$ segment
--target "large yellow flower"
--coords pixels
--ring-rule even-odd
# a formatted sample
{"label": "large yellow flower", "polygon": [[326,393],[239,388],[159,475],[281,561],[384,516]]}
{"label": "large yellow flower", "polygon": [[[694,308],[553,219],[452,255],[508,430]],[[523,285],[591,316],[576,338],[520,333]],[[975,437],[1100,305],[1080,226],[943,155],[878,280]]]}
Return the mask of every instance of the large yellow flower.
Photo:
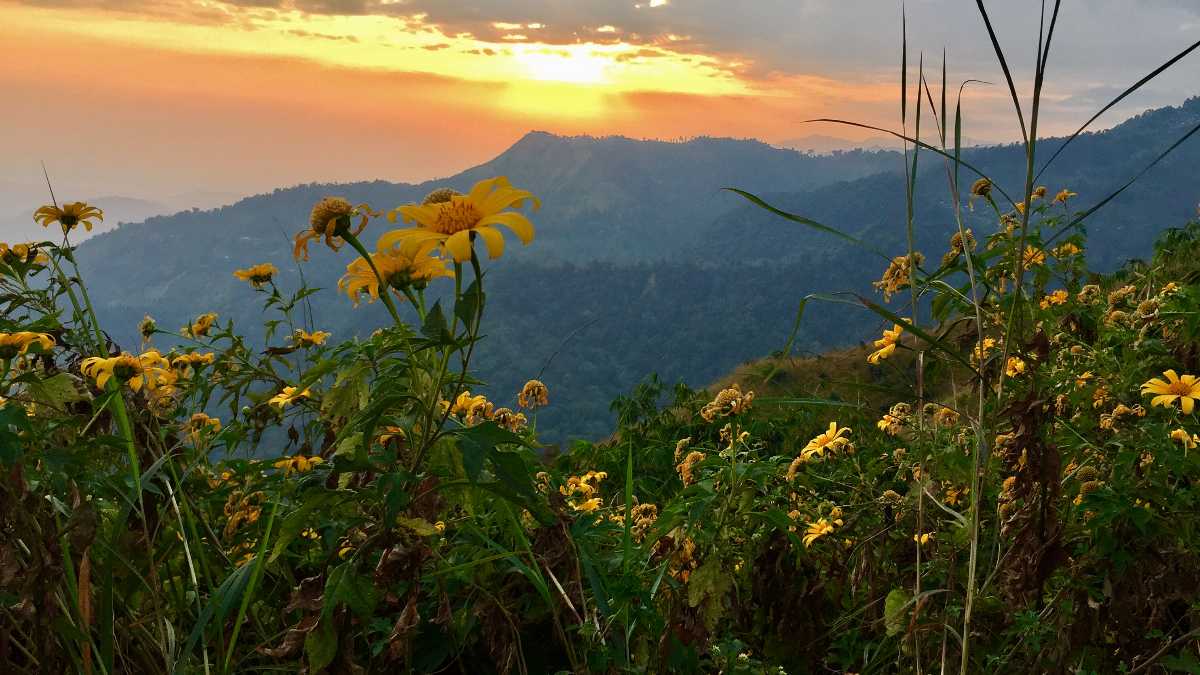
{"label": "large yellow flower", "polygon": [[1164,372],[1165,380],[1158,378],[1151,379],[1142,385],[1142,395],[1154,395],[1150,405],[1169,407],[1178,399],[1182,410],[1184,414],[1191,414],[1194,409],[1196,400],[1200,398],[1200,381],[1195,375],[1187,374],[1180,376],[1173,368]]}
{"label": "large yellow flower", "polygon": [[[379,250],[370,257],[385,282],[398,293],[403,289],[410,287],[422,288],[432,279],[438,277],[452,277],[453,273],[446,268],[445,260],[430,255],[437,246],[436,241],[418,242],[394,248],[383,247],[381,237]],[[346,293],[357,305],[362,294],[367,293],[370,302],[374,302],[380,296],[380,284],[379,279],[366,260],[360,257],[347,265],[346,273],[339,282],[339,290]]]}
{"label": "large yellow flower", "polygon": [[91,206],[84,202],[75,202],[73,203],[64,203],[61,208],[55,205],[45,205],[36,210],[33,216],[34,220],[45,227],[57,222],[61,227],[64,235],[81,223],[89,233],[94,225],[93,220],[103,221],[103,212],[98,208]]}
{"label": "large yellow flower", "polygon": [[823,457],[826,452],[833,452],[843,449],[850,444],[850,439],[845,436],[850,433],[852,429],[844,427],[839,428],[836,422],[830,422],[827,431],[810,440],[802,450],[801,455],[806,459],[810,459],[814,456]]}
{"label": "large yellow flower", "polygon": [[236,278],[249,283],[255,288],[259,288],[263,285],[271,282],[273,278],[279,271],[277,267],[270,263],[262,263],[243,269],[236,270],[232,273]]}
{"label": "large yellow flower", "polygon": [[529,192],[512,187],[506,177],[501,176],[477,182],[467,195],[461,195],[443,189],[432,194],[420,205],[412,204],[398,207],[387,215],[393,223],[400,215],[404,221],[417,224],[414,228],[394,230],[383,235],[377,247],[382,250],[404,242],[438,242],[458,263],[471,259],[474,234],[483,239],[490,257],[495,259],[503,254],[504,238],[497,225],[503,225],[512,231],[526,245],[534,239],[534,226],[525,215],[505,209],[523,207],[528,200],[535,209],[540,208],[540,201]]}
{"label": "large yellow flower", "polygon": [[898,324],[894,324],[893,330],[885,330],[882,337],[874,342],[874,346],[879,349],[868,356],[868,362],[873,365],[877,365],[880,361],[889,357],[893,354],[899,341],[904,328]]}
{"label": "large yellow flower", "polygon": [[36,345],[43,351],[48,351],[54,347],[56,343],[53,337],[47,334],[22,331],[14,333],[0,333],[0,359],[7,360],[26,353],[30,347]]}
{"label": "large yellow flower", "polygon": [[98,357],[90,357],[83,360],[80,367],[82,375],[94,379],[97,387],[103,389],[109,380],[114,378],[120,384],[127,384],[134,392],[139,391],[144,387],[151,391],[161,388],[173,388],[176,378],[175,374],[171,372],[169,362],[156,350],[149,350],[137,357],[125,352],[117,356],[108,358]]}
{"label": "large yellow flower", "polygon": [[[308,243],[313,240],[324,238],[325,244],[336,253],[344,239],[340,236],[343,230],[357,236],[364,229],[369,218],[377,215],[368,204],[353,205],[342,197],[326,197],[313,206],[310,216],[310,227],[296,235],[293,253],[295,259],[309,260]],[[357,226],[351,231],[351,217],[360,217]]]}

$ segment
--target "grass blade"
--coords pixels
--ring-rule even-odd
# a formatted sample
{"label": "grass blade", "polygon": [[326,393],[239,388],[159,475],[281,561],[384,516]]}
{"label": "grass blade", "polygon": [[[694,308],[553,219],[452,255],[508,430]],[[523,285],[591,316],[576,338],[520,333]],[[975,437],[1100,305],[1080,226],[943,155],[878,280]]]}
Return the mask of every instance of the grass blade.
{"label": "grass blade", "polygon": [[890,258],[877,250],[872,248],[859,239],[834,228],[805,217],[787,212],[773,206],[754,194],[737,188],[727,187],[723,189],[736,193],[758,206],[788,220],[802,224],[838,237],[875,254],[886,260],[890,260]]}

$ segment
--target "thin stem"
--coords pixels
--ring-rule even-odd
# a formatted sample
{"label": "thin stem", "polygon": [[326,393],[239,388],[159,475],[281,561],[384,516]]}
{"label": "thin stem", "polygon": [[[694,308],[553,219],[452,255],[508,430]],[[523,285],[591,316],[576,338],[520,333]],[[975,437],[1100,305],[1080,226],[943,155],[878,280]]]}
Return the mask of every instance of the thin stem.
{"label": "thin stem", "polygon": [[390,286],[380,273],[371,255],[352,232],[343,227],[337,234],[353,247],[367,263],[379,282],[380,291],[379,295],[391,315],[397,326],[403,326],[404,324],[390,295]]}

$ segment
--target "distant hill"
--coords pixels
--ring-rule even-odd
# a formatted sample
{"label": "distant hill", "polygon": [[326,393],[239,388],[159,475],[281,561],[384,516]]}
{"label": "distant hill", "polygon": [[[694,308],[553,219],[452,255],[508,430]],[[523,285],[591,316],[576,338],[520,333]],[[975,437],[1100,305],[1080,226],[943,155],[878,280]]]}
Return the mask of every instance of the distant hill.
{"label": "distant hill", "polygon": [[[146,312],[171,327],[202,311],[217,311],[253,334],[261,319],[254,294],[230,275],[233,269],[268,260],[281,267],[284,286],[298,285],[300,270],[290,259],[290,237],[305,225],[312,203],[330,193],[383,208],[414,200],[440,185],[464,190],[480,178],[502,174],[541,197],[546,207],[536,215],[537,240],[525,249],[512,239],[504,259],[488,265],[489,310],[478,370],[496,399],[507,403],[521,382],[540,373],[551,388],[553,405],[538,415],[543,438],[600,437],[611,428],[608,403],[650,372],[702,386],[743,362],[782,347],[799,297],[815,291],[866,290],[881,272],[881,262],[828,236],[774,217],[720,188],[731,185],[754,191],[794,211],[843,228],[894,254],[903,250],[903,168],[899,153],[855,151],[813,156],[748,140],[703,138],[683,143],[558,136],[534,131],[492,161],[445,179],[417,185],[377,182],[289,187],[210,211],[190,211],[120,227],[84,243],[78,252],[100,314],[116,339],[132,348],[136,323]],[[1156,233],[1193,215],[1200,191],[1190,167],[1200,166],[1200,140],[1187,145],[1091,221],[1093,261],[1110,268],[1128,257],[1148,254]],[[1150,111],[1111,130],[1080,138],[1042,181],[1053,189],[1069,185],[1089,205],[1125,180],[1200,119],[1200,98],[1179,107]],[[302,269],[310,284],[329,289],[313,299],[317,326],[341,338],[368,332],[386,319],[378,305],[353,308],[332,290],[351,255],[320,249]],[[928,152],[920,158],[917,236],[921,247],[936,258],[944,249],[952,223],[943,164]],[[840,307],[808,313],[800,347],[810,350],[853,345],[877,328],[867,314]],[[1024,168],[1021,150],[1004,146],[969,150],[966,156],[1007,185],[1018,185]],[[969,216],[980,233],[995,227],[982,209]],[[1041,145],[1046,158],[1060,140]],[[367,231],[368,244],[382,230]]]}

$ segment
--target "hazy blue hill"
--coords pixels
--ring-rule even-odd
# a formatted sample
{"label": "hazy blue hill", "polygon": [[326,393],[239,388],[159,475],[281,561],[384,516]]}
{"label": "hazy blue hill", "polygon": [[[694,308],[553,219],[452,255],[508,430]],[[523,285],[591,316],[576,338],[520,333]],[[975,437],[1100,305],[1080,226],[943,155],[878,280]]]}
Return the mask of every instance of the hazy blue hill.
{"label": "hazy blue hill", "polygon": [[[851,152],[817,156],[777,149],[755,141],[704,138],[678,143],[611,138],[564,138],[534,131],[492,161],[449,178],[418,185],[377,182],[289,187],[210,211],[191,211],[122,227],[86,242],[78,252],[100,314],[118,342],[133,347],[136,322],[147,312],[173,328],[201,311],[217,311],[254,336],[261,321],[257,296],[230,275],[234,269],[269,260],[280,267],[283,287],[296,287],[302,271],[310,284],[329,289],[313,298],[317,326],[343,338],[367,332],[387,319],[379,305],[352,309],[333,289],[351,255],[314,247],[312,261],[299,267],[290,259],[291,236],[305,225],[312,203],[331,193],[384,208],[418,199],[439,185],[465,190],[477,179],[502,174],[541,197],[546,207],[536,215],[538,240],[525,250],[511,237],[505,258],[489,267],[489,336],[479,356],[480,375],[502,401],[557,354],[544,373],[555,403],[538,418],[546,439],[603,435],[610,427],[607,404],[650,372],[702,386],[741,362],[782,347],[798,297],[815,291],[866,290],[885,265],[877,256],[843,246],[835,238],[774,217],[719,188],[737,185],[768,197],[782,207],[843,228],[892,256],[903,249],[903,187],[898,153]],[[1200,118],[1200,98],[1178,107],[1148,112],[1109,131],[1085,136],[1070,147],[1043,180],[1052,190],[1065,185],[1079,193],[1083,208],[1124,182]],[[1156,233],[1192,216],[1200,191],[1189,168],[1200,164],[1200,141],[1185,146],[1092,220],[1093,260],[1109,268],[1127,257],[1147,254]],[[933,154],[924,154],[918,187],[917,242],[931,258],[941,256],[952,223],[943,164]],[[856,343],[877,328],[867,314],[839,306],[808,313],[801,347],[813,350]],[[1023,154],[1012,146],[970,149],[966,157],[1011,186],[1020,184]],[[994,218],[979,208],[968,216],[978,232],[992,232]],[[369,245],[383,228],[382,222],[364,236]],[[1062,141],[1044,143],[1045,157]]]}

